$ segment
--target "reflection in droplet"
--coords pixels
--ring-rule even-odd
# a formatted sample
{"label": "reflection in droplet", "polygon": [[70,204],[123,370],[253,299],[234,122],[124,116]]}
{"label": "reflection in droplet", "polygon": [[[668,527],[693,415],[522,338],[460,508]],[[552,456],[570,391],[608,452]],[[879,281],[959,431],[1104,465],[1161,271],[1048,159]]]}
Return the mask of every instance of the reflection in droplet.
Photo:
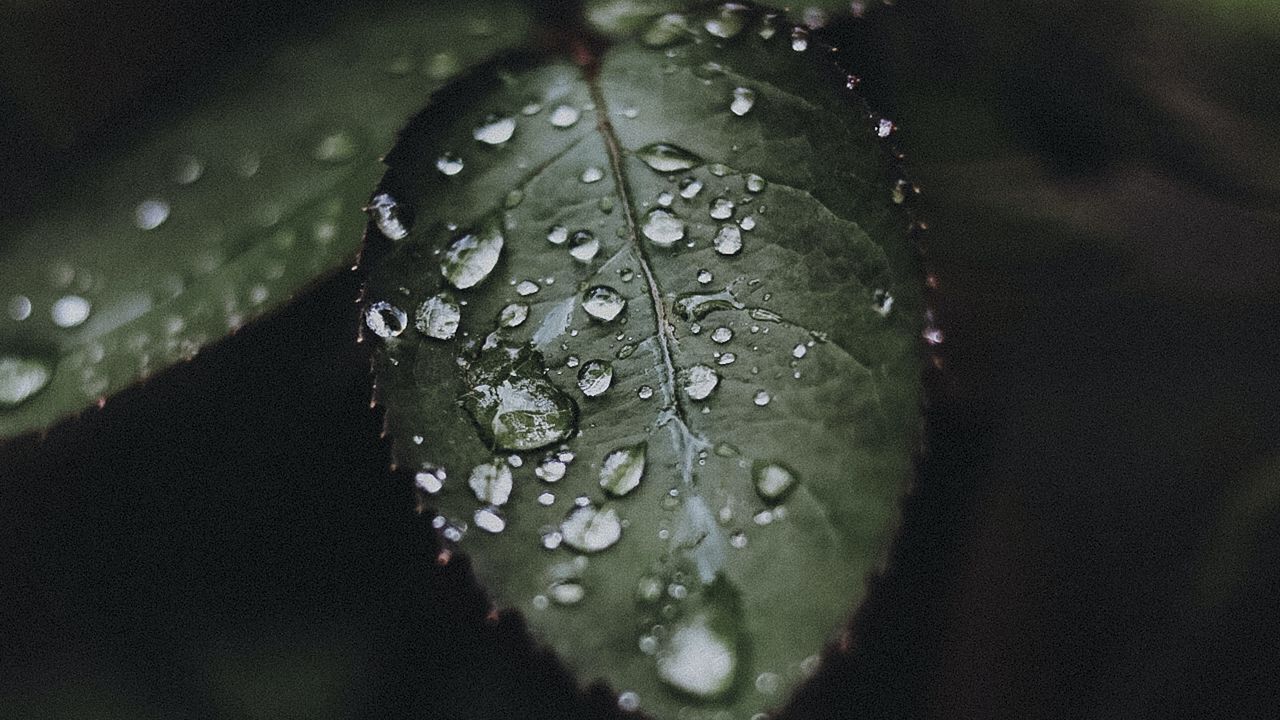
{"label": "reflection in droplet", "polygon": [[478,141],[490,145],[499,145],[508,141],[514,134],[516,127],[516,121],[513,117],[500,115],[489,115],[482,123],[473,130],[473,137]]}
{"label": "reflection in droplet", "polygon": [[587,230],[581,230],[574,233],[570,245],[570,255],[575,259],[584,263],[589,262],[595,258],[600,248],[600,244],[594,234]]}
{"label": "reflection in droplet", "polygon": [[618,448],[612,451],[604,458],[601,468],[599,482],[600,487],[612,496],[619,497],[627,495],[641,483],[644,475],[647,449],[647,444],[642,442],[636,445]]}
{"label": "reflection in droplet", "polygon": [[733,114],[739,116],[744,116],[753,108],[756,98],[756,92],[750,88],[738,87],[733,90],[733,97],[730,105],[730,109]]}
{"label": "reflection in droplet", "polygon": [[697,364],[685,370],[683,387],[686,394],[690,399],[697,401],[703,400],[710,396],[719,383],[719,377],[715,370],[707,365]]}
{"label": "reflection in droplet", "polygon": [[462,171],[464,167],[464,163],[462,159],[455,154],[446,152],[436,160],[436,168],[443,174],[447,176],[452,176],[456,175]]}
{"label": "reflection in droplet", "polygon": [[511,469],[508,464],[497,461],[489,463],[483,463],[473,468],[468,480],[468,485],[478,501],[495,506],[501,506],[508,501],[513,485],[513,478]]}
{"label": "reflection in droplet", "polygon": [[693,153],[675,145],[664,143],[655,143],[643,147],[636,152],[637,156],[651,168],[659,172],[667,173],[691,169],[702,163],[702,159]]}
{"label": "reflection in droplet", "polygon": [[51,317],[55,325],[62,328],[71,328],[81,325],[89,316],[91,309],[91,305],[89,301],[79,295],[67,295],[55,301],[51,308]]}
{"label": "reflection in droplet", "polygon": [[549,113],[549,122],[554,126],[558,128],[568,128],[577,123],[580,117],[580,112],[578,109],[568,105],[559,105]]}
{"label": "reflection in droplet", "polygon": [[386,193],[380,193],[373,198],[367,210],[381,233],[390,240],[400,240],[406,237],[409,231],[403,221],[399,204],[392,196]]}
{"label": "reflection in droplet", "polygon": [[402,333],[407,323],[407,314],[399,308],[386,301],[379,301],[370,305],[366,311],[365,318],[366,324],[378,337],[387,338],[397,336]]}
{"label": "reflection in droplet", "polygon": [[757,461],[753,466],[753,478],[756,491],[761,498],[767,502],[776,504],[785,498],[794,488],[798,480],[794,472],[780,463]]}
{"label": "reflection in droplet", "polygon": [[660,247],[670,247],[684,237],[686,228],[685,223],[669,211],[661,208],[651,209],[646,215],[642,227],[642,232],[651,242]]}
{"label": "reflection in droplet", "polygon": [[607,506],[600,507],[590,503],[571,511],[567,517],[560,523],[560,530],[564,543],[581,552],[592,553],[604,550],[618,542],[622,533],[622,523],[615,509]]}
{"label": "reflection in droplet", "polygon": [[598,397],[608,390],[612,382],[613,376],[613,369],[611,363],[601,360],[588,360],[579,370],[577,380],[578,387],[583,394],[588,397]]}
{"label": "reflection in droplet", "polygon": [[457,289],[467,289],[473,287],[488,277],[498,262],[504,243],[504,238],[495,223],[477,234],[467,234],[454,241],[446,251],[441,266],[441,274]]}
{"label": "reflection in droplet", "polygon": [[597,320],[607,322],[614,320],[625,308],[626,300],[614,289],[607,286],[594,286],[585,291],[582,298],[581,305],[588,315]]}
{"label": "reflection in droplet", "polygon": [[139,203],[135,209],[135,225],[142,230],[152,230],[158,227],[166,221],[170,214],[170,206],[167,201],[160,199],[148,199]]}
{"label": "reflection in droplet", "polygon": [[52,369],[43,362],[36,359],[0,353],[0,410],[8,410],[18,406],[45,387],[52,375]]}
{"label": "reflection in droplet", "polygon": [[720,228],[713,240],[713,244],[716,252],[722,255],[730,256],[738,254],[741,250],[743,245],[742,240],[741,231],[737,225],[727,224]]}
{"label": "reflection in droplet", "polygon": [[461,316],[461,308],[451,294],[441,292],[425,301],[418,307],[415,325],[418,330],[428,337],[441,340],[448,340],[453,338],[457,332]]}

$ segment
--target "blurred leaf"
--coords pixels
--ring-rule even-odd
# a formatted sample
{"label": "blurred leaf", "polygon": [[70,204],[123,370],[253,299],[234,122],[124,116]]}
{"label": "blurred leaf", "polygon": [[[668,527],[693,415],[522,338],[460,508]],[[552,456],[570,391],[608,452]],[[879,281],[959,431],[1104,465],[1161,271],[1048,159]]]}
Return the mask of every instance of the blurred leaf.
{"label": "blurred leaf", "polygon": [[522,39],[526,28],[520,4],[447,2],[427,5],[395,4],[373,13],[367,8],[346,13],[324,34],[288,41],[265,62],[231,76],[177,124],[143,133],[135,144],[87,169],[45,199],[31,216],[8,220],[0,252],[0,281],[6,313],[0,318],[0,437],[38,429],[191,355],[256,317],[284,303],[305,286],[353,262],[364,220],[360,205],[380,170],[377,160],[407,118],[436,87],[465,68]]}
{"label": "blurred leaf", "polygon": [[365,319],[375,344],[376,396],[385,406],[397,464],[411,472],[442,536],[470,554],[481,579],[502,606],[523,611],[536,634],[585,679],[601,678],[657,717],[703,717],[700,707],[741,717],[782,702],[865,596],[864,578],[882,567],[911,472],[918,423],[921,297],[906,215],[894,202],[895,177],[872,120],[819,50],[793,52],[786,27],[744,10],[722,40],[706,33],[703,15],[649,26],[583,68],[551,59],[516,57],[486,68],[438,95],[393,149],[376,199],[415,220],[407,238],[370,245]]}

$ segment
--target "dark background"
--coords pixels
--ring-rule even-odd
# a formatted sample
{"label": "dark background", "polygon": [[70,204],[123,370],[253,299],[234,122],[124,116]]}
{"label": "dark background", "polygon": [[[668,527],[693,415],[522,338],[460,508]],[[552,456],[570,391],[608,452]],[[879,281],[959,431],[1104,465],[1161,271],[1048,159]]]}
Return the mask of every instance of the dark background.
{"label": "dark background", "polygon": [[[825,31],[875,107],[898,122],[897,139],[921,185],[926,257],[946,338],[929,381],[928,440],[894,563],[853,626],[849,653],[833,652],[818,678],[796,698],[792,717],[1273,717],[1278,700],[1274,654],[1280,646],[1280,319],[1280,23],[1245,0],[1236,16],[1180,0],[1061,3],[905,0]],[[0,450],[0,716],[77,718],[596,717],[613,713],[604,693],[577,694],[573,680],[523,638],[517,617],[486,621],[487,604],[459,563],[437,568],[430,532],[413,514],[409,484],[388,474],[377,412],[368,407],[367,362],[355,339],[357,277],[344,272],[290,307],[82,418]],[[325,20],[334,3],[140,0],[122,6],[27,0],[0,7],[0,224],[74,179],[80,165],[130,140],[140,126],[178,115],[222,69],[269,49],[273,39]]]}

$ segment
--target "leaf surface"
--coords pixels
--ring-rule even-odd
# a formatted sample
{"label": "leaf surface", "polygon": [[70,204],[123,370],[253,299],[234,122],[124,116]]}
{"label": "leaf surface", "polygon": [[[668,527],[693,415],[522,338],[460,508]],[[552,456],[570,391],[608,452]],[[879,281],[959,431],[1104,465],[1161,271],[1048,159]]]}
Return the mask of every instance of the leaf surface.
{"label": "leaf surface", "polygon": [[188,356],[292,298],[300,289],[353,262],[364,221],[361,205],[380,170],[377,160],[408,117],[450,76],[521,40],[528,27],[520,4],[446,2],[424,6],[400,3],[345,12],[317,36],[291,38],[261,64],[232,74],[178,122],[143,133],[135,143],[99,160],[51,194],[33,215],[7,220],[0,249],[0,373],[0,437],[37,430]]}
{"label": "leaf surface", "polygon": [[864,597],[866,575],[880,568],[896,526],[899,500],[910,483],[918,422],[921,300],[907,216],[893,201],[895,177],[872,120],[814,51],[793,52],[786,27],[750,11],[730,38],[708,35],[701,16],[612,45],[583,67],[551,58],[523,56],[492,64],[439,94],[403,135],[378,192],[394,198],[415,218],[409,237],[367,247],[366,337],[375,342],[375,375],[398,465],[410,471],[443,537],[472,556],[478,574],[500,605],[524,612],[534,632],[586,680],[603,679],[622,694],[619,702],[664,717],[702,717],[727,708],[740,717],[783,702]]}

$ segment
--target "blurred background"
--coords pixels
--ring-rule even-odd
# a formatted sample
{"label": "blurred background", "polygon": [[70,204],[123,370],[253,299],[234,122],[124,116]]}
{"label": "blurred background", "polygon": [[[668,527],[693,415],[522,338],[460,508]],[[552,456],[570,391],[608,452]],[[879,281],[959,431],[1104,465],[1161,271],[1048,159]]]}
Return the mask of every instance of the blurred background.
{"label": "blurred background", "polygon": [[[942,371],[931,374],[928,445],[894,565],[854,624],[852,652],[834,655],[785,715],[796,717],[1272,717],[1279,701],[1274,652],[1280,645],[1280,115],[1280,8],[1267,0],[897,1],[893,6],[856,2],[863,15],[822,28],[874,109],[894,119],[927,225],[925,265],[938,284]],[[577,695],[572,678],[525,640],[517,620],[485,621],[486,603],[461,566],[435,568],[431,535],[412,515],[408,485],[388,475],[362,349],[355,345],[357,277],[347,273],[315,288],[298,303],[81,419],[0,449],[0,717],[74,718],[606,717],[615,712],[603,691]],[[286,39],[327,25],[339,2],[5,0],[0,18],[0,226],[59,193],[79,172],[188,108],[214,80]]]}

